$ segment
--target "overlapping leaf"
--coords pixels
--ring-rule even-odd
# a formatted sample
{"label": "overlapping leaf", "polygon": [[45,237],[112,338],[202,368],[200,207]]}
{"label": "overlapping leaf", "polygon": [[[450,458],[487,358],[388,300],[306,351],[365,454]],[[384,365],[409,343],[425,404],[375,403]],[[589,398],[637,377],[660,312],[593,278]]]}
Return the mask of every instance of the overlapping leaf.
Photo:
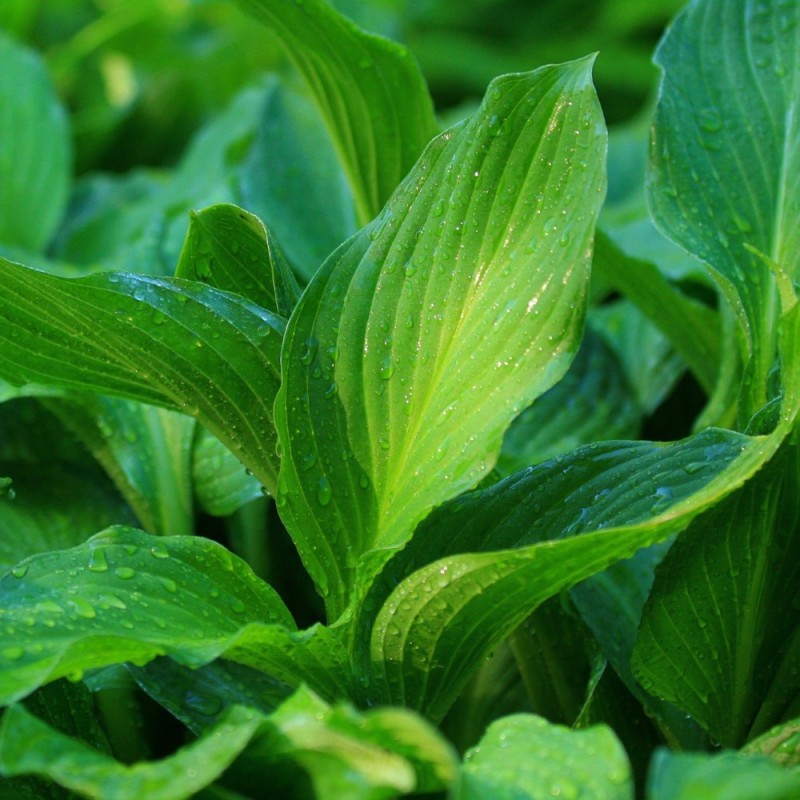
{"label": "overlapping leaf", "polygon": [[[168,410],[126,400],[93,395],[81,395],[49,401],[47,407],[71,430],[76,433],[104,468],[136,514],[142,527],[151,532],[175,535],[187,535],[193,532],[191,481],[191,455],[195,423],[191,418]],[[97,525],[94,531],[106,526]]]}
{"label": "overlapping leaf", "polygon": [[198,665],[214,659],[234,643],[237,634],[250,623],[270,623],[293,631],[293,620],[277,595],[242,562],[219,545],[198,537],[152,537],[133,529],[111,528],[72,550],[45,553],[22,562],[0,580],[2,634],[0,638],[0,703],[7,703],[24,695],[43,683],[92,668],[128,661],[145,663],[158,655],[169,655],[183,663]]}
{"label": "overlapping leaf", "polygon": [[121,274],[104,274],[73,280],[47,275],[0,259],[0,276],[4,289],[0,302],[0,376],[17,383],[34,382],[119,395],[144,402],[174,408],[195,417],[228,446],[271,493],[275,491],[277,469],[276,436],[272,420],[272,403],[279,385],[279,358],[283,326],[281,318],[236,296],[187,281]]}
{"label": "overlapping leaf", "polygon": [[535,800],[546,797],[601,797],[610,800],[630,800],[633,796],[633,787],[628,760],[623,747],[610,729],[603,725],[581,730],[574,730],[549,723],[543,718],[526,714],[519,714],[501,719],[490,726],[478,745],[466,754],[457,791],[453,794],[454,800],[482,800],[490,797],[496,800]]}
{"label": "overlapping leaf", "polygon": [[509,420],[562,375],[577,348],[581,330],[593,226],[603,194],[605,134],[590,76],[591,59],[496,80],[474,118],[435,140],[376,221],[331,256],[308,287],[289,325],[283,355],[285,388],[275,407],[283,451],[290,455],[281,474],[278,503],[307,566],[335,617],[347,603],[359,557],[374,549],[374,563],[363,566],[366,576],[386,559],[386,549],[401,545],[432,506],[476,484],[491,468]]}
{"label": "overlapping leaf", "polygon": [[18,704],[6,710],[0,728],[0,771],[7,776],[33,774],[47,776],[61,785],[78,792],[83,796],[98,799],[112,797],[118,800],[138,800],[143,797],[157,797],[166,800],[182,800],[190,797],[216,779],[242,751],[262,726],[263,717],[243,707],[234,707],[222,721],[205,736],[163,760],[126,765],[52,728]]}
{"label": "overlapping leaf", "polygon": [[796,607],[796,587],[800,581],[800,541],[797,536],[797,452],[791,447],[730,498],[694,522],[687,534],[678,540],[656,573],[656,582],[645,609],[633,657],[633,669],[646,691],[668,700],[699,721],[715,740],[726,746],[738,746],[775,723],[800,701],[796,672],[800,640],[800,614]]}
{"label": "overlapping leaf", "polygon": [[35,251],[45,248],[51,237],[65,208],[69,187],[71,164],[70,135],[66,116],[40,58],[0,31],[0,63],[4,66],[0,72],[0,243]]}
{"label": "overlapping leaf", "polygon": [[755,413],[766,400],[766,377],[774,358],[778,298],[768,268],[744,246],[753,246],[794,277],[800,264],[800,228],[796,223],[800,189],[800,116],[796,113],[800,50],[800,11],[795,3],[757,4],[735,0],[691,2],[673,23],[655,56],[664,73],[654,125],[649,198],[656,222],[666,234],[709,265],[720,279],[724,291],[739,315],[746,342],[746,355],[753,357],[751,384],[746,384],[745,414]]}
{"label": "overlapping leaf", "polygon": [[362,31],[322,0],[305,0],[301,3],[287,3],[280,0],[239,0],[239,5],[274,31],[310,88],[331,132],[333,141],[350,182],[361,223],[366,223],[378,212],[417,159],[428,141],[437,132],[432,103],[419,68],[408,51],[398,44]]}
{"label": "overlapping leaf", "polygon": [[292,274],[285,262],[271,253],[267,232],[262,222],[251,213],[231,204],[219,204],[197,212],[190,212],[190,225],[176,271],[176,277],[208,283],[216,288],[233,292],[280,316],[288,317],[299,295],[299,290]]}

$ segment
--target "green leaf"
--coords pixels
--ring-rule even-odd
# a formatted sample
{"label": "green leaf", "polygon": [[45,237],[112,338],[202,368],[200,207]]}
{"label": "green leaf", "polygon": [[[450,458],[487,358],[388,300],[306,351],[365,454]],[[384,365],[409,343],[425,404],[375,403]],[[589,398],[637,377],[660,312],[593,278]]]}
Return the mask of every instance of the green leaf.
{"label": "green leaf", "polygon": [[237,172],[238,203],[256,214],[267,223],[270,232],[279,242],[289,261],[306,283],[330,253],[357,230],[352,194],[319,111],[308,94],[312,90],[309,86],[302,93],[286,75],[268,84],[262,120],[256,132],[251,150]]}
{"label": "green leaf", "polygon": [[[185,415],[131,401],[94,395],[83,395],[79,397],[71,396],[45,402],[47,408],[75,433],[104,468],[137,516],[141,526],[150,532],[174,535],[189,535],[193,530],[190,463],[195,422]],[[100,529],[106,525],[97,525],[93,530]]]}
{"label": "green leaf", "polygon": [[335,619],[348,603],[359,558],[373,550],[361,567],[365,583],[393,549],[403,544],[431,507],[473,486],[492,469],[505,428],[516,414],[561,377],[576,350],[581,331],[593,223],[603,195],[605,134],[590,76],[591,59],[496,80],[475,117],[435,140],[376,222],[341,247],[314,276],[289,323],[283,351],[284,387],[275,408],[285,460],[276,501],[307,566]]}
{"label": "green leaf", "polygon": [[752,383],[745,384],[744,420],[766,403],[766,377],[774,359],[778,309],[774,280],[758,258],[744,249],[746,244],[759,250],[795,277],[800,263],[800,249],[794,209],[800,200],[800,185],[793,179],[800,167],[800,120],[796,112],[797,88],[797,62],[800,51],[800,10],[793,4],[753,8],[743,0],[709,0],[689,4],[673,23],[657,51],[656,60],[663,72],[654,124],[649,199],[657,223],[667,235],[712,268],[726,296],[738,314],[745,341],[745,356],[752,356]]}
{"label": "green leaf", "polygon": [[73,280],[47,275],[0,259],[0,278],[5,289],[0,300],[1,339],[0,375],[16,383],[35,382],[117,395],[178,410],[195,417],[230,448],[272,494],[275,490],[277,469],[276,436],[272,420],[272,406],[279,384],[279,365],[283,320],[237,296],[192,282],[122,274],[100,274]]}
{"label": "green leaf", "polygon": [[142,667],[128,665],[128,670],[139,685],[145,692],[197,735],[220,721],[234,705],[243,705],[268,715],[293,692],[288,685],[252,668],[222,658],[198,668],[185,667],[168,658],[155,659]]}
{"label": "green leaf", "polygon": [[248,744],[260,727],[261,719],[255,712],[239,707],[232,709],[223,721],[202,738],[182,748],[173,755],[159,761],[124,765],[109,756],[55,730],[18,704],[6,710],[0,725],[0,771],[9,776],[31,774],[43,775],[88,798],[114,798],[118,800],[139,800],[143,797],[157,797],[161,800],[180,800],[190,797],[220,776]]}
{"label": "green leaf", "polygon": [[204,282],[217,288],[235,293],[278,315],[289,315],[279,309],[277,285],[282,285],[282,294],[289,294],[295,303],[301,293],[289,269],[278,273],[279,266],[285,266],[285,262],[273,263],[268,243],[268,235],[263,223],[254,215],[232,204],[218,204],[198,212],[190,211],[190,225],[175,275],[180,278]]}
{"label": "green leaf", "polygon": [[796,588],[800,582],[800,541],[798,534],[797,448],[790,448],[779,455],[741,489],[695,521],[685,535],[676,542],[656,572],[656,582],[646,604],[632,661],[633,670],[646,691],[664,698],[695,718],[723,746],[738,746],[782,719],[787,709],[800,703],[796,672],[800,626]]}
{"label": "green leaf", "polygon": [[228,516],[249,501],[262,496],[262,486],[245,468],[229,449],[204,428],[200,428],[197,432],[192,455],[192,476],[196,499],[203,511],[214,516]]}
{"label": "green leaf", "polygon": [[135,523],[135,519],[109,482],[103,480],[102,472],[60,463],[32,466],[0,462],[0,475],[11,475],[10,484],[0,494],[0,571],[5,571],[29,556],[57,549],[71,547],[82,543],[99,529],[121,522]]}
{"label": "green leaf", "polygon": [[653,758],[648,779],[648,800],[743,800],[794,800],[800,792],[800,774],[793,773],[776,765],[766,758],[729,752],[713,755],[694,753],[673,753],[665,749],[659,749]]}
{"label": "green leaf", "polygon": [[687,297],[671,284],[652,263],[627,256],[601,231],[596,237],[593,266],[608,283],[622,293],[637,306],[650,321],[654,323],[684,360],[707,393],[712,391],[716,380],[721,348],[718,314],[713,310]]}
{"label": "green leaf", "polygon": [[800,767],[800,717],[784,723],[781,723],[747,744],[741,752],[767,755],[775,762],[785,767],[790,767],[796,770]]}
{"label": "green leaf", "polygon": [[333,141],[351,185],[359,218],[362,225],[375,216],[415,162],[426,144],[437,131],[431,99],[419,68],[407,50],[399,44],[362,31],[322,0],[305,0],[301,3],[287,3],[280,0],[238,0],[242,9],[266,24],[274,32],[308,85],[331,133]]}
{"label": "green leaf", "polygon": [[0,62],[3,66],[0,76],[0,187],[0,240],[3,244],[37,251],[45,248],[58,224],[66,203],[71,173],[71,146],[67,118],[39,56],[16,43],[0,30]]}
{"label": "green leaf", "polygon": [[247,565],[214,542],[196,537],[153,537],[133,529],[111,528],[72,550],[45,553],[22,562],[0,580],[0,619],[3,625],[0,641],[0,704],[13,702],[44,683],[64,676],[79,675],[85,670],[128,661],[144,663],[159,655],[168,655],[183,664],[198,666],[216,658],[237,642],[237,634],[250,623],[267,623],[293,630],[293,620],[276,593],[254,575]]}
{"label": "green leaf", "polygon": [[452,749],[430,725],[413,713],[403,709],[375,709],[360,713],[345,705],[330,706],[302,687],[269,718],[265,732],[250,755],[262,769],[275,769],[288,762],[302,767],[308,777],[315,797],[364,799],[393,798],[414,790],[425,792],[440,790],[448,785],[456,774],[456,759]]}
{"label": "green leaf", "polygon": [[692,518],[721,499],[755,472],[774,453],[786,429],[771,438],[750,440],[730,432],[709,430],[676,444],[630,443],[595,444],[511,477],[483,491],[467,494],[431,515],[404,550],[389,563],[367,595],[352,634],[358,669],[371,677],[364,691],[371,702],[394,702],[420,709],[435,720],[442,716],[483,657],[548,597],[685,528]]}
{"label": "green leaf", "polygon": [[543,718],[525,714],[517,714],[493,723],[477,746],[466,754],[454,800],[482,800],[490,797],[494,800],[542,800],[553,797],[602,797],[611,800],[631,800],[634,796],[629,764],[624,749],[610,729],[605,726],[596,726],[580,731],[549,723]]}
{"label": "green leaf", "polygon": [[594,441],[633,438],[639,433],[641,413],[616,355],[591,326],[587,326],[584,337],[575,359],[563,379],[526,409],[512,422],[504,437],[503,448],[498,460],[497,469],[503,475],[508,475],[527,466],[539,463]]}

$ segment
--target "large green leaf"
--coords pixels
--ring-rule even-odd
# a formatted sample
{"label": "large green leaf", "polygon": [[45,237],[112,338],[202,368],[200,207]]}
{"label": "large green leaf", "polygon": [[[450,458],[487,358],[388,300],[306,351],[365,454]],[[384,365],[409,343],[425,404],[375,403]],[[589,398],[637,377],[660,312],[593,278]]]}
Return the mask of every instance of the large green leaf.
{"label": "large green leaf", "polygon": [[0,184],[0,243],[34,251],[44,249],[59,222],[67,199],[71,167],[71,144],[66,116],[40,58],[34,53],[22,47],[0,30]]}
{"label": "large green leaf", "polygon": [[685,296],[667,280],[653,263],[628,256],[606,235],[598,233],[592,267],[615,289],[625,294],[663,334],[687,363],[706,392],[710,393],[715,383],[720,355],[720,336],[718,315],[715,311]]}
{"label": "large green leaf", "polygon": [[775,8],[742,0],[694,0],[674,22],[655,55],[663,74],[654,126],[649,195],[656,222],[668,236],[712,267],[729,301],[739,314],[747,355],[753,355],[752,380],[745,384],[744,420],[766,402],[766,377],[774,358],[778,308],[774,281],[768,269],[744,247],[753,246],[795,277],[800,263],[800,228],[796,224],[796,210],[800,197],[800,119],[797,114],[798,58],[800,54],[800,10],[795,3],[784,3]]}
{"label": "large green leaf", "polygon": [[545,599],[647,546],[685,529],[690,521],[740,487],[773,457],[792,428],[800,407],[800,304],[783,318],[781,340],[784,369],[784,395],[779,424],[769,436],[744,437],[728,431],[710,430],[668,446],[646,443],[596,444],[507,479],[485,490],[463,496],[428,518],[405,548],[389,562],[366,596],[351,633],[356,670],[366,678],[362,691],[367,702],[394,702],[420,709],[435,720],[444,714],[484,657]]}
{"label": "large green leaf", "polygon": [[655,753],[648,778],[648,800],[751,800],[794,800],[800,793],[800,774],[790,772],[759,756],[743,755],[729,751],[714,755],[699,753],[673,753],[663,748]]}
{"label": "large green leaf", "polygon": [[800,612],[797,607],[797,587],[800,583],[800,539],[798,533],[797,449],[791,446],[731,497],[695,521],[687,533],[677,541],[656,572],[656,580],[644,613],[631,665],[645,690],[668,700],[693,717],[711,734],[712,738],[726,746],[738,746],[784,718],[788,710],[800,704],[796,670],[800,643]]}
{"label": "large green leaf", "polygon": [[0,461],[0,476],[9,475],[9,484],[4,490],[0,485],[0,572],[7,570],[25,558],[35,554],[74,546],[82,543],[94,533],[112,524],[127,523],[134,524],[136,519],[100,469],[93,469],[89,466],[57,462],[29,465],[16,462]]}
{"label": "large green leaf", "polygon": [[492,724],[477,746],[466,754],[454,800],[543,800],[554,797],[575,798],[582,796],[620,800],[631,800],[634,795],[628,760],[622,745],[608,727],[596,726],[582,730],[574,730],[549,723],[543,718],[531,715],[518,714],[500,720]]}
{"label": "large green leaf", "polygon": [[178,410],[195,417],[230,448],[271,493],[275,493],[277,469],[276,436],[272,420],[272,404],[279,385],[279,359],[283,326],[281,318],[237,296],[192,282],[122,274],[101,274],[73,280],[48,275],[0,259],[0,276],[4,289],[0,302],[0,376],[17,383],[35,382],[118,395]]}
{"label": "large green leaf", "polygon": [[499,472],[505,476],[530,465],[539,463],[594,441],[633,438],[638,435],[642,415],[617,356],[589,324],[576,357],[563,379],[514,419],[505,435],[497,466]]}
{"label": "large green leaf", "polygon": [[182,663],[199,665],[212,660],[234,644],[241,629],[251,623],[270,623],[293,631],[295,623],[275,592],[253,575],[246,564],[215,543],[198,537],[152,537],[133,529],[111,528],[72,550],[45,553],[22,562],[0,580],[2,634],[0,638],[0,703],[12,702],[44,683],[66,675],[81,674],[84,670],[127,661],[144,663],[159,655],[169,655]]}
{"label": "large green leaf", "polygon": [[54,729],[19,705],[15,705],[5,711],[0,728],[0,771],[6,775],[41,774],[86,797],[99,799],[112,797],[116,800],[139,800],[143,797],[157,797],[161,800],[182,800],[190,797],[216,779],[242,751],[262,726],[262,718],[250,710],[240,707],[233,708],[220,723],[205,736],[162,760],[126,765]]}
{"label": "large green leaf", "polygon": [[[220,289],[236,293],[276,314],[288,317],[299,296],[299,290],[293,276],[283,260],[272,256],[267,232],[263,224],[256,216],[232,204],[218,204],[198,212],[190,211],[190,224],[175,276],[203,282]],[[284,296],[291,299],[290,305],[285,307]]]}
{"label": "large green leaf", "polygon": [[204,428],[200,428],[197,432],[192,455],[192,475],[196,500],[204,512],[216,516],[228,516],[246,503],[262,496],[262,486],[233,454],[230,450]]}
{"label": "large green leaf", "polygon": [[327,123],[335,146],[350,182],[361,223],[365,223],[377,213],[418,158],[424,147],[437,130],[432,103],[420,70],[408,51],[398,44],[362,31],[322,0],[305,0],[301,3],[287,3],[280,0],[238,0],[240,6],[274,31],[308,85]]}
{"label": "large green leaf", "polygon": [[[78,436],[107,472],[138,517],[140,525],[149,532],[175,535],[187,535],[193,532],[191,481],[191,456],[195,421],[185,415],[132,401],[95,395],[81,395],[46,401],[47,408]],[[97,525],[93,530],[99,530],[106,525]]]}
{"label": "large green leaf", "polygon": [[262,120],[258,128],[250,151],[237,172],[238,204],[257,214],[268,226],[270,231],[280,243],[289,261],[306,282],[330,253],[357,230],[352,194],[322,117],[308,94],[313,89],[307,86],[305,92],[299,91],[286,74],[268,84]]}
{"label": "large green leaf", "polygon": [[580,339],[594,220],[603,197],[605,133],[590,76],[591,58],[494,81],[481,108],[469,121],[436,139],[376,221],[333,254],[312,280],[289,323],[283,353],[284,387],[275,408],[285,460],[278,495],[279,508],[333,617],[347,605],[360,557],[373,550],[362,567],[367,577],[411,532],[432,507],[476,484],[491,468],[510,419],[563,375]]}

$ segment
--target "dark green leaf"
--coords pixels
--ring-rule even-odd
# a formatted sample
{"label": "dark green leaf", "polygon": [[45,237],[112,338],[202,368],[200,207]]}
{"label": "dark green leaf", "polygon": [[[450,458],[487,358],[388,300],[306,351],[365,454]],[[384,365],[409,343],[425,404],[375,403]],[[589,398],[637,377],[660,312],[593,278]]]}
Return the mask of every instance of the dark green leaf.
{"label": "dark green leaf", "polygon": [[[94,395],[81,395],[46,401],[46,407],[77,435],[106,471],[137,516],[141,526],[150,532],[173,535],[187,535],[193,532],[190,461],[195,422],[185,415],[131,401]],[[100,529],[106,525],[96,525],[93,530]]]}
{"label": "dark green leaf", "polygon": [[3,624],[0,640],[0,703],[11,703],[40,685],[63,676],[79,675],[85,670],[127,661],[144,663],[159,655],[168,655],[183,664],[199,666],[222,654],[247,636],[238,634],[251,623],[268,623],[290,630],[295,627],[290,615],[274,591],[253,575],[248,566],[216,543],[197,537],[152,537],[133,529],[111,528],[72,550],[45,553],[22,562],[0,580],[0,618]]}
{"label": "dark green leaf", "polygon": [[9,776],[35,773],[46,776],[66,787],[79,792],[83,796],[99,800],[112,797],[116,800],[140,800],[144,797],[157,797],[161,800],[183,800],[215,780],[243,750],[261,726],[261,718],[252,711],[239,707],[232,709],[222,721],[204,737],[186,746],[173,755],[159,761],[125,765],[77,740],[60,733],[17,704],[6,710],[0,725],[0,771]]}
{"label": "dark green leaf", "polygon": [[268,84],[262,120],[257,130],[250,152],[238,171],[239,203],[263,219],[298,273],[306,283],[329,254],[357,230],[352,194],[335,152],[324,121],[312,100],[283,77]]}
{"label": "dark green leaf", "polygon": [[306,565],[335,618],[346,607],[359,566],[365,583],[432,507],[474,485],[491,470],[510,419],[561,376],[575,352],[580,335],[589,265],[587,255],[604,186],[602,167],[606,140],[587,60],[496,80],[475,117],[435,140],[377,220],[335,253],[313,278],[288,326],[283,354],[284,388],[275,407],[285,459],[277,501]]}
{"label": "dark green leaf", "polygon": [[797,588],[800,584],[800,547],[796,449],[790,447],[734,494],[695,521],[685,535],[679,538],[656,572],[656,581],[644,612],[632,663],[635,674],[648,692],[663,697],[697,719],[715,740],[726,746],[737,746],[781,720],[787,709],[799,701],[797,679],[797,642],[800,638],[800,614]]}
{"label": "dark green leaf", "polygon": [[778,306],[773,277],[759,259],[745,250],[745,245],[753,246],[793,276],[797,273],[800,250],[795,209],[800,197],[800,184],[793,179],[800,167],[800,120],[796,112],[796,80],[800,43],[800,10],[794,3],[784,3],[778,8],[733,0],[710,0],[690,3],[670,27],[655,56],[663,75],[654,123],[649,199],[655,218],[666,234],[713,269],[728,300],[737,312],[744,337],[746,358],[753,357],[751,381],[745,385],[745,420],[766,402],[766,377],[774,359]]}
{"label": "dark green leaf", "polygon": [[41,60],[37,54],[22,47],[0,30],[0,184],[0,243],[36,251],[44,249],[58,224],[66,203],[71,172],[71,149],[68,121]]}
{"label": "dark green leaf", "polygon": [[507,479],[483,491],[466,495],[430,516],[409,544],[389,563],[368,594],[352,635],[358,659],[371,659],[359,668],[373,677],[365,692],[373,701],[399,703],[418,708],[435,719],[444,713],[484,656],[527,617],[545,599],[686,527],[692,518],[731,492],[772,455],[785,434],[785,427],[771,438],[749,440],[733,433],[711,430],[675,444],[615,443],[593,445]]}
{"label": "dark green leaf", "polygon": [[81,544],[95,532],[112,524],[136,522],[133,515],[101,471],[82,465],[58,462],[29,465],[17,462],[0,461],[0,476],[9,475],[9,483],[0,494],[0,572],[5,571],[31,555]]}
{"label": "dark green leaf", "polygon": [[47,275],[0,259],[0,276],[5,287],[0,303],[1,332],[0,375],[19,384],[35,380],[63,387],[109,393],[175,409],[195,417],[235,452],[271,493],[275,491],[277,467],[276,438],[272,420],[272,405],[279,383],[279,361],[283,324],[282,319],[236,296],[188,281],[121,274],[101,274],[74,280]]}
{"label": "dark green leaf", "polygon": [[582,344],[570,368],[562,379],[514,420],[505,435],[497,469],[503,475],[508,475],[527,466],[539,463],[594,441],[635,438],[639,431],[641,413],[617,357],[600,336],[589,325],[585,332]]}
{"label": "dark green leaf", "polygon": [[720,335],[718,315],[710,308],[688,298],[670,284],[652,263],[627,256],[606,236],[599,232],[596,238],[593,266],[615,289],[620,291],[639,308],[648,319],[655,324],[685,361],[708,394],[715,385],[720,355]]}
{"label": "dark green leaf", "polygon": [[197,433],[192,456],[192,474],[196,499],[203,511],[214,516],[228,516],[249,501],[262,496],[262,486],[246,469],[227,447],[204,428],[200,428]]}
{"label": "dark green leaf", "polygon": [[[175,275],[180,278],[204,282],[216,288],[236,293],[280,316],[277,302],[273,266],[267,241],[267,233],[262,222],[251,213],[231,204],[219,204],[198,212],[190,211],[190,225]],[[299,291],[294,283],[297,296]]]}
{"label": "dark green leaf", "polygon": [[424,147],[437,130],[431,100],[417,64],[405,48],[389,40],[365,33],[322,0],[305,0],[301,3],[288,3],[277,0],[238,0],[240,6],[273,30],[310,88],[332,135],[333,141],[351,185],[360,221],[363,225],[378,212],[418,158]]}
{"label": "dark green leaf", "polygon": [[800,793],[800,774],[793,773],[776,765],[766,758],[750,755],[742,755],[732,752],[725,752],[715,756],[696,753],[674,753],[663,749],[656,752],[652,762],[648,783],[647,800],[755,800],[795,800]]}

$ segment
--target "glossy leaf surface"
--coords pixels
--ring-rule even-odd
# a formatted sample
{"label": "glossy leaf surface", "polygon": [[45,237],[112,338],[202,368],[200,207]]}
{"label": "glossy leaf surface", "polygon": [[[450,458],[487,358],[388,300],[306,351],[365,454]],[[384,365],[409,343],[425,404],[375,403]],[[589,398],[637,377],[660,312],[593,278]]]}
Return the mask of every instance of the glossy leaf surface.
{"label": "glossy leaf surface", "polygon": [[693,717],[723,746],[738,746],[775,723],[800,702],[797,680],[797,659],[800,652],[800,618],[795,587],[800,583],[797,492],[797,451],[790,447],[733,495],[695,521],[687,533],[676,542],[656,573],[656,581],[645,609],[633,657],[633,670],[647,691],[668,700]]}
{"label": "glossy leaf surface", "polygon": [[293,630],[292,618],[277,595],[242,562],[219,545],[197,537],[152,537],[133,529],[111,528],[72,550],[49,552],[20,563],[0,580],[0,619],[3,625],[0,647],[3,669],[0,673],[0,702],[8,703],[25,695],[39,685],[66,675],[80,674],[85,670],[127,661],[144,663],[159,655],[169,655],[184,664],[199,665],[220,655],[235,642],[237,633],[249,623],[272,623]]}
{"label": "glossy leaf surface", "polygon": [[230,447],[271,492],[275,491],[277,470],[276,437],[272,420],[272,404],[279,385],[279,357],[283,326],[281,318],[236,296],[192,282],[124,274],[104,274],[73,280],[48,275],[0,259],[0,276],[5,287],[0,303],[1,322],[0,375],[17,383],[36,381],[69,388],[109,393],[179,410],[196,418]]}
{"label": "glossy leaf surface", "polygon": [[754,382],[746,403],[751,414],[765,402],[765,380],[774,356],[777,310],[773,277],[761,261],[744,248],[750,245],[774,261],[791,276],[797,275],[800,229],[796,224],[796,210],[800,197],[800,118],[797,113],[797,78],[800,49],[800,10],[794,3],[762,4],[729,0],[690,3],[673,23],[655,56],[664,73],[654,123],[649,199],[656,221],[669,236],[711,267],[720,279],[723,290],[739,314],[748,354],[752,353]]}
{"label": "glossy leaf surface", "polygon": [[112,797],[116,800],[139,800],[143,797],[157,797],[166,800],[184,800],[215,780],[240,753],[259,729],[262,721],[255,713],[240,707],[232,709],[223,721],[202,738],[160,761],[124,765],[113,758],[55,730],[18,704],[5,711],[0,729],[0,771],[9,776],[34,773],[46,776],[86,797],[98,799]]}
{"label": "glossy leaf surface", "polygon": [[424,147],[437,130],[431,100],[419,68],[410,53],[402,46],[383,38],[365,33],[322,0],[305,0],[301,3],[287,3],[280,0],[238,0],[240,6],[272,29],[307,83],[325,119],[352,189],[360,221],[363,225],[378,212],[418,158]]}
{"label": "glossy leaf surface", "polygon": [[478,745],[466,754],[454,800],[480,800],[490,797],[497,800],[538,800],[549,797],[602,797],[611,800],[633,800],[633,788],[628,761],[623,747],[608,727],[598,726],[582,730],[575,730],[549,723],[541,717],[520,714],[503,718],[490,726]]}
{"label": "glossy leaf surface", "polygon": [[[77,395],[47,402],[47,406],[83,443],[101,464],[138,517],[140,525],[150,532],[172,535],[187,535],[193,532],[193,525],[190,464],[195,421],[185,415],[132,401],[93,395]],[[95,531],[106,526],[97,525]]]}
{"label": "glossy leaf surface", "polygon": [[603,164],[605,133],[591,81],[591,59],[496,80],[475,117],[435,140],[377,220],[332,255],[308,287],[288,327],[283,354],[284,388],[275,408],[285,460],[278,500],[282,515],[334,617],[346,607],[360,557],[374,551],[360,567],[367,576],[388,556],[388,549],[402,545],[431,507],[475,485],[492,467],[509,420],[562,375],[577,348],[581,330],[593,226],[604,191]]}

